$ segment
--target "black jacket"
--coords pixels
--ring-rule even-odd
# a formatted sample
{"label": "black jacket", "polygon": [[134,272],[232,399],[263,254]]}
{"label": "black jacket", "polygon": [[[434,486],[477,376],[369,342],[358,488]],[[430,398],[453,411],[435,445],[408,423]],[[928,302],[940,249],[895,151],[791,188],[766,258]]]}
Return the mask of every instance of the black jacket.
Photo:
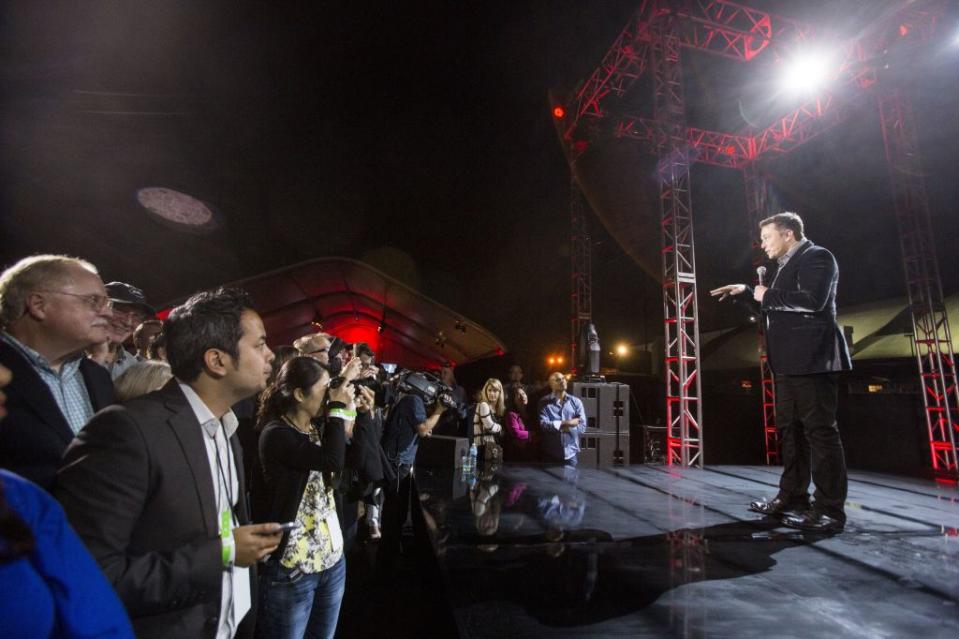
{"label": "black jacket", "polygon": [[851,370],[851,362],[845,338],[836,321],[836,294],[839,274],[836,260],[828,250],[809,241],[801,247],[777,273],[763,298],[760,309],[763,314],[768,360],[772,371],[777,374],[801,375]]}
{"label": "black jacket", "polygon": [[[263,494],[258,496],[256,501],[258,509],[254,519],[259,522],[287,522],[295,520],[311,470],[326,473],[327,488],[331,486],[331,474],[340,472],[344,469],[345,451],[345,436],[343,419],[328,418],[323,429],[321,446],[311,442],[309,436],[281,420],[270,421],[264,426],[259,438],[259,459],[264,481]],[[271,556],[277,558],[282,556],[289,535],[285,532],[280,544]],[[331,402],[329,407],[344,407],[341,403]]]}
{"label": "black jacket", "polygon": [[381,445],[383,428],[381,415],[367,412],[358,412],[353,429],[353,436],[347,447],[346,454],[346,468],[345,481],[341,486],[341,491],[349,501],[356,501],[371,493],[376,486],[388,480],[390,469],[389,461]]}
{"label": "black jacket", "polygon": [[[69,447],[59,472],[55,496],[62,502],[71,523],[118,592],[130,616],[138,638],[215,637],[218,621],[223,570],[214,487],[202,429],[175,378],[160,390],[97,413]],[[239,493],[237,516],[241,524],[249,523],[241,448],[235,433],[230,442],[238,471]],[[254,611],[249,612],[240,627],[241,632],[252,625]],[[251,592],[255,593],[255,572],[251,570]]]}
{"label": "black jacket", "polygon": [[[48,490],[52,489],[61,460],[74,435],[48,387],[25,358],[14,348],[0,340],[0,364],[10,369],[13,375],[11,383],[5,388],[7,417],[0,422],[0,466],[29,479]],[[92,360],[84,359],[80,364],[80,369],[94,412],[115,403],[113,384],[108,371]]]}

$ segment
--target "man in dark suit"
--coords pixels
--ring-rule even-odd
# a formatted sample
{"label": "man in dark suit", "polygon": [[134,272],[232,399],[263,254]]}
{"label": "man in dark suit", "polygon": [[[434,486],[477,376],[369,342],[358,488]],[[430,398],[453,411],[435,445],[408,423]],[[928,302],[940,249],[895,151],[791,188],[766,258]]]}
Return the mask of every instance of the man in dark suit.
{"label": "man in dark suit", "polygon": [[108,371],[84,356],[84,348],[106,341],[112,315],[110,301],[94,266],[82,260],[58,255],[37,255],[21,260],[0,274],[0,363],[13,372],[13,380],[6,390],[8,416],[0,425],[0,465],[51,491],[56,475],[56,470],[68,445],[96,411],[114,403],[113,386]]}
{"label": "man in dark suit", "polygon": [[160,390],[97,413],[68,449],[59,473],[56,492],[72,524],[116,588],[130,616],[138,637],[188,637],[229,638],[252,630],[253,583],[248,568],[275,549],[281,538],[278,524],[247,525],[249,518],[241,450],[236,433],[237,419],[229,407],[265,388],[273,355],[267,346],[264,325],[243,291],[222,289],[195,295],[171,313],[165,325],[168,357],[175,378]]}
{"label": "man in dark suit", "polygon": [[[768,360],[775,377],[777,427],[781,436],[783,468],[778,495],[773,500],[752,502],[749,509],[763,514],[783,517],[783,523],[791,527],[820,532],[839,532],[845,525],[844,504],[847,492],[847,477],[843,450],[836,419],[838,396],[838,372],[851,369],[851,361],[843,334],[837,324],[835,300],[838,282],[838,265],[832,253],[805,238],[802,219],[794,213],[785,212],[763,220],[760,224],[762,247],[769,258],[777,261],[778,269],[770,287],[759,285],[753,289],[743,284],[728,285],[713,290],[710,294],[721,299],[749,292],[763,315]],[[810,507],[807,492],[811,476],[815,485],[814,502]]]}

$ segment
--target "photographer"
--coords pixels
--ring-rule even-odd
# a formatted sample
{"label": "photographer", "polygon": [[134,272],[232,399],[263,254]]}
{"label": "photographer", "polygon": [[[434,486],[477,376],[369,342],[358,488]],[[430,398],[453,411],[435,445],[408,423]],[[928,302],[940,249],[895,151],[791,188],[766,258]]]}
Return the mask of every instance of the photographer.
{"label": "photographer", "polygon": [[[259,450],[268,497],[267,513],[257,513],[257,519],[296,523],[286,532],[261,573],[260,614],[257,633],[264,637],[334,636],[345,583],[344,543],[335,503],[333,476],[344,468],[346,432],[350,429],[355,413],[353,386],[345,380],[334,386],[327,365],[312,357],[292,358],[281,368],[274,383],[265,391],[257,420],[260,431]],[[325,416],[322,441],[316,420]]]}
{"label": "photographer", "polygon": [[456,404],[442,416],[440,422],[434,430],[434,434],[459,437],[466,437],[469,430],[468,424],[469,410],[466,390],[456,382],[454,371],[454,366],[453,362],[445,361],[440,368],[440,381],[451,389],[451,394]]}
{"label": "photographer", "polygon": [[371,387],[356,385],[357,394],[355,399],[357,414],[351,438],[347,445],[346,456],[346,467],[341,485],[343,506],[341,521],[348,551],[356,534],[359,501],[364,501],[366,512],[366,522],[372,539],[380,539],[380,509],[383,499],[383,485],[389,463],[380,444],[383,432],[381,412],[375,407],[374,392]]}
{"label": "photographer", "polygon": [[[384,490],[383,523],[382,538],[378,554],[378,562],[382,570],[389,571],[400,549],[402,529],[409,513],[413,466],[420,438],[430,436],[447,407],[438,395],[435,384],[432,388],[434,392],[429,414],[422,393],[410,388],[410,392],[401,396],[391,410],[384,431],[382,445],[396,478],[390,477]],[[415,373],[408,377],[417,375],[426,382],[426,377]]]}

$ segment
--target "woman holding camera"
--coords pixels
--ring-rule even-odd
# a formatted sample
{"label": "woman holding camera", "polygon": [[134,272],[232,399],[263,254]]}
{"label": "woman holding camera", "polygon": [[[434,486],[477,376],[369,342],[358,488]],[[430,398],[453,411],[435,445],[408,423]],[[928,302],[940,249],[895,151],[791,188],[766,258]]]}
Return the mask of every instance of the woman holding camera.
{"label": "woman holding camera", "polygon": [[[333,475],[342,472],[345,455],[345,429],[350,427],[355,416],[354,389],[348,381],[330,389],[329,366],[311,357],[294,357],[281,368],[274,383],[264,392],[258,417],[260,459],[267,492],[268,512],[258,513],[257,520],[293,523],[261,571],[257,635],[270,638],[333,637],[345,586],[345,563],[342,532],[338,521],[334,498]],[[317,420],[326,419],[321,442]]]}

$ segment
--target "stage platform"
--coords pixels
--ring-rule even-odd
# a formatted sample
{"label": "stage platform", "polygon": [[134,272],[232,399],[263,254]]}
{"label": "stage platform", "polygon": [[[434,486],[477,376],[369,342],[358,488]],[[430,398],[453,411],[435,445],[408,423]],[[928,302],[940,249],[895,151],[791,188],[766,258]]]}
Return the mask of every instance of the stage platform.
{"label": "stage platform", "polygon": [[646,466],[598,469],[506,465],[492,473],[480,473],[472,488],[459,471],[419,469],[417,480],[425,523],[458,632],[466,638],[577,637],[886,637],[959,638],[959,492],[955,487],[922,480],[864,472],[850,472],[847,531],[830,537],[796,532],[745,510],[750,499],[777,494],[778,467],[716,466],[701,470]]}

